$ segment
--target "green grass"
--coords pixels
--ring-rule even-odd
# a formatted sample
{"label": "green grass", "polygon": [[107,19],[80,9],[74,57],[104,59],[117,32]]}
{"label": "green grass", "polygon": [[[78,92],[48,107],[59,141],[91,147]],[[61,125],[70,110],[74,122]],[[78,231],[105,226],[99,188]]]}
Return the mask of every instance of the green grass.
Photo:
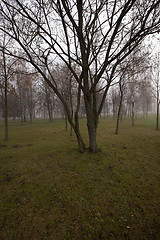
{"label": "green grass", "polygon": [[[5,142],[3,133],[4,131],[2,123],[0,125],[0,239],[3,240],[43,240],[47,239],[54,240],[99,240],[97,239],[106,240],[121,240],[125,239],[142,240],[160,240],[160,131],[155,131],[155,119],[151,117],[144,119],[140,118],[136,120],[135,127],[131,127],[131,123],[127,120],[120,124],[120,130],[119,135],[114,135],[115,127],[115,123],[111,120],[100,120],[97,139],[102,152],[96,154],[92,154],[88,152],[82,154],[77,151],[77,145],[75,137],[70,137],[68,132],[64,131],[64,122],[61,120],[56,120],[51,123],[44,121],[36,121],[31,125],[28,123],[21,125],[20,122],[10,122],[9,129],[9,141]],[[82,122],[82,134],[87,140],[86,128],[86,124],[84,120]]]}

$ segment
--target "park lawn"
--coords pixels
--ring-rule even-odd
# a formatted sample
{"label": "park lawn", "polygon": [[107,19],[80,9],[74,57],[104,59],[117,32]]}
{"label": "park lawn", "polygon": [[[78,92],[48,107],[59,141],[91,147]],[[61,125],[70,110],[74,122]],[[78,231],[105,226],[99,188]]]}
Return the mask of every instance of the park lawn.
{"label": "park lawn", "polygon": [[[101,119],[99,124],[97,140],[102,151],[100,153],[94,154],[87,152],[83,154],[78,152],[76,140],[75,136],[70,137],[68,132],[65,131],[64,122],[61,120],[55,120],[51,123],[45,120],[36,121],[31,124],[27,123],[22,125],[20,122],[10,122],[9,127],[9,141],[3,141],[3,126],[0,122],[0,240],[43,240],[47,239],[54,240],[104,240],[121,240],[125,239],[144,240],[160,239],[160,131],[156,132],[154,118],[150,117],[145,119],[137,119],[135,123],[135,127],[131,127],[131,123],[127,120],[121,123],[119,135],[114,134],[116,123],[111,120]],[[82,133],[85,139],[87,139],[85,120],[82,120]]]}

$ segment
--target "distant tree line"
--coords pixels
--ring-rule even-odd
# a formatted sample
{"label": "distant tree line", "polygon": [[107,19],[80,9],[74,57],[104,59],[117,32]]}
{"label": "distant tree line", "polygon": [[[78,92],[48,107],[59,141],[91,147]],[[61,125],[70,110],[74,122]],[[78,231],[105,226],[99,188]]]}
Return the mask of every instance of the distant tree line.
{"label": "distant tree line", "polygon": [[[16,61],[12,61],[12,74],[8,82],[8,118],[14,120],[19,119],[23,122],[30,121],[32,124],[32,119],[39,118],[49,119],[50,122],[55,118],[62,118],[66,120],[66,129],[67,127],[67,116],[63,105],[52,89],[48,85],[44,80],[39,73],[33,71],[33,69],[29,69],[26,63],[20,60]],[[135,64],[132,59],[131,66],[127,61],[127,68],[125,65],[120,68],[114,84],[110,89],[104,103],[101,114],[101,117],[107,117],[112,116],[115,121],[119,116],[121,121],[128,117],[132,120],[132,124],[134,125],[134,118],[139,113],[143,114],[143,117],[147,116],[149,112],[155,112],[155,101],[152,93],[155,89],[152,83],[152,76],[148,74],[150,70],[149,66],[146,63],[146,56],[149,57],[148,54],[139,57],[140,52],[138,51],[134,57]],[[58,86],[63,96],[68,104],[73,115],[77,93],[77,84],[75,78],[66,65],[56,65],[54,69],[52,70]],[[0,113],[1,121],[4,117],[5,91],[5,83],[3,65],[1,63],[0,76]],[[79,114],[80,118],[86,118],[86,111],[83,99],[81,99]],[[104,84],[102,80],[97,89],[97,97],[99,94],[98,101],[103,93]],[[11,64],[10,59],[6,59],[7,70]],[[136,71],[133,70],[133,65]],[[1,56],[1,62],[2,60],[2,54]],[[139,70],[137,70],[139,65]]]}

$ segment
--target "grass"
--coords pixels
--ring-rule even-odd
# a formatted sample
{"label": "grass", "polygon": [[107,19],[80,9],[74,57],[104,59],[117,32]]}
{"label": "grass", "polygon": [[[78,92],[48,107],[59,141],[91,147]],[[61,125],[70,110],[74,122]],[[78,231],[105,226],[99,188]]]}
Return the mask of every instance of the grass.
{"label": "grass", "polygon": [[[70,137],[68,132],[64,131],[64,122],[60,120],[56,120],[51,123],[44,121],[36,121],[31,125],[28,123],[22,125],[18,122],[10,122],[9,129],[9,141],[3,141],[3,124],[0,125],[0,240],[46,240],[99,240],[97,239],[106,240],[124,240],[122,239],[145,240],[160,239],[160,132],[155,131],[154,117],[145,119],[137,118],[135,127],[131,127],[131,123],[127,120],[120,125],[120,131],[119,135],[114,135],[115,127],[115,121],[101,119],[99,126],[97,139],[102,152],[96,154],[92,154],[88,152],[82,154],[77,151],[77,145],[75,137]],[[85,121],[82,121],[82,135],[87,139]]]}

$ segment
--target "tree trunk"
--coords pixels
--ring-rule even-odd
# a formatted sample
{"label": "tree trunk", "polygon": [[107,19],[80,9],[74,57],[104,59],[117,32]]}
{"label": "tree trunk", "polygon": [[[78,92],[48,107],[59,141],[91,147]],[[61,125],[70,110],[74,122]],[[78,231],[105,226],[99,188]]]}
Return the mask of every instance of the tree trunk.
{"label": "tree trunk", "polygon": [[157,99],[157,110],[156,123],[156,130],[160,129],[159,128],[159,101]]}
{"label": "tree trunk", "polygon": [[6,62],[4,48],[3,51],[3,56],[4,72],[5,87],[4,102],[4,111],[5,127],[5,138],[3,139],[8,140],[8,95],[7,97],[8,93],[7,95],[8,88],[7,90],[8,86],[7,71],[6,66]]}
{"label": "tree trunk", "polygon": [[5,105],[4,110],[5,124],[5,140],[8,140],[8,105],[7,90],[7,79],[5,79]]}
{"label": "tree trunk", "polygon": [[160,82],[159,73],[160,75],[159,68],[159,62],[160,58],[159,57],[159,52],[158,54],[158,65],[157,63],[158,68],[157,71],[158,69],[157,76],[157,81],[155,82],[157,82],[156,86],[157,96],[156,95],[157,101],[157,109],[156,124],[156,130],[160,129],[159,128],[159,111],[160,99],[159,94],[160,94],[159,90],[160,92],[159,86]]}
{"label": "tree trunk", "polygon": [[53,122],[53,116],[52,112],[49,112],[49,122]]}
{"label": "tree trunk", "polygon": [[119,128],[119,123],[121,111],[122,103],[123,98],[123,94],[121,94],[119,107],[118,110],[117,121],[115,134],[118,134]]}
{"label": "tree trunk", "polygon": [[43,114],[44,120],[46,117],[46,113],[45,104],[43,104]]}
{"label": "tree trunk", "polygon": [[100,150],[97,145],[96,138],[96,131],[97,129],[93,122],[94,121],[90,119],[87,123],[89,138],[89,151],[95,153],[95,152],[99,152]]}
{"label": "tree trunk", "polygon": [[85,150],[85,145],[82,138],[80,134],[79,127],[77,130],[76,126],[74,129],[77,139],[79,150],[79,152],[83,153]]}
{"label": "tree trunk", "polygon": [[67,132],[68,128],[68,123],[66,111],[64,108],[64,112],[65,122],[65,129]]}
{"label": "tree trunk", "polygon": [[70,126],[70,136],[74,135],[72,133],[72,126]]}
{"label": "tree trunk", "polygon": [[74,129],[76,135],[79,148],[79,150],[82,154],[83,153],[85,149],[85,145],[80,133],[79,126],[79,119],[78,114],[79,113],[75,112],[75,124],[74,125],[70,123],[72,128]]}
{"label": "tree trunk", "polygon": [[32,124],[32,113],[30,113],[30,124]]}
{"label": "tree trunk", "polygon": [[26,119],[26,115],[24,113],[23,120],[25,124],[27,120]]}
{"label": "tree trunk", "polygon": [[96,139],[97,133],[98,119],[97,115],[96,117],[93,111],[90,107],[91,106],[87,106],[89,104],[86,104],[87,122],[88,131],[89,139],[89,151],[95,153],[100,151],[100,149],[98,147]]}
{"label": "tree trunk", "polygon": [[134,110],[134,101],[132,101],[132,126],[134,126],[134,121],[135,117]]}

